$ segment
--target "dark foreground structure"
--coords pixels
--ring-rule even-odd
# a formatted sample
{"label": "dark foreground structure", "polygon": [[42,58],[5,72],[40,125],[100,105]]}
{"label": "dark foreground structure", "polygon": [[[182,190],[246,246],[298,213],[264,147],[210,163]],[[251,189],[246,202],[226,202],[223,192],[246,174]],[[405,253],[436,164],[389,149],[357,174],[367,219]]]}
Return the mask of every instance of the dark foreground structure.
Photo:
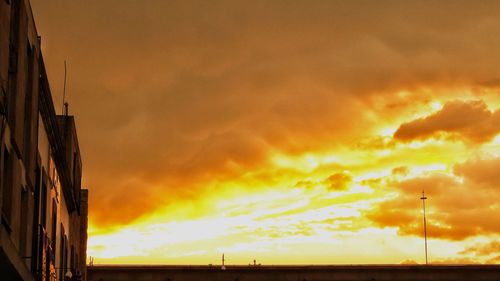
{"label": "dark foreground structure", "polygon": [[500,280],[500,265],[369,265],[338,265],[334,266],[229,266],[223,271],[220,266],[92,266],[88,268],[88,281],[95,281],[227,281],[316,281],[379,280],[430,281],[459,281],[463,280],[472,281]]}
{"label": "dark foreground structure", "polygon": [[80,276],[79,280],[85,280],[88,214],[88,191],[81,188],[82,165],[75,120],[67,111],[61,115],[56,114],[41,49],[41,39],[38,35],[29,0],[0,0],[0,281],[62,281],[66,275]]}

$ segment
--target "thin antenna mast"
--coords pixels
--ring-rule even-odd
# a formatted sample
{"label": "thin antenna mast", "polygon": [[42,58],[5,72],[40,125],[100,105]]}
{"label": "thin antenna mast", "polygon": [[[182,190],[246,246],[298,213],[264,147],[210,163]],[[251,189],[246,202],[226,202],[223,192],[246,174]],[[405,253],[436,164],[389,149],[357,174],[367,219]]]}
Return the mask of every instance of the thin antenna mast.
{"label": "thin antenna mast", "polygon": [[67,64],[65,59],[64,64],[64,82],[63,95],[63,99],[62,114],[64,115],[68,115],[68,104],[66,101],[66,97],[67,79]]}
{"label": "thin antenna mast", "polygon": [[425,254],[426,266],[428,263],[427,244],[426,226],[426,214],[425,205],[425,201],[427,198],[425,195],[424,191],[422,191],[422,196],[420,199],[422,200],[423,206],[423,216],[424,230],[425,248]]}

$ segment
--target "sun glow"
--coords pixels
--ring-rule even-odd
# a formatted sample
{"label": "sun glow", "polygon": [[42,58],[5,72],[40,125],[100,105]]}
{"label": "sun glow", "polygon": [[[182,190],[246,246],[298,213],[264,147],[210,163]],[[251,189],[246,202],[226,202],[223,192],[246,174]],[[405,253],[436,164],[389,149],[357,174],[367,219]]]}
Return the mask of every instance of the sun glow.
{"label": "sun glow", "polygon": [[[245,171],[240,177],[204,181],[207,188],[194,198],[167,205],[126,225],[106,229],[90,224],[89,255],[95,257],[97,263],[192,263],[203,264],[216,263],[222,252],[230,255],[232,264],[245,264],[257,257],[263,262],[269,264],[304,263],[397,263],[410,260],[421,261],[421,244],[419,226],[419,195],[423,186],[418,186],[413,195],[402,194],[401,185],[410,186],[417,181],[448,180],[445,184],[466,185],[462,175],[458,175],[456,166],[479,154],[498,158],[499,136],[479,146],[468,146],[467,141],[434,136],[406,141],[397,140],[394,136],[400,127],[392,125],[374,131],[377,135],[361,137],[360,143],[327,146],[317,150],[290,154],[277,149],[268,151],[264,164]],[[463,254],[457,242],[430,237],[430,244],[441,252],[433,254],[436,261]],[[398,220],[408,220],[407,216],[379,208],[392,202],[406,204],[415,209],[404,229]],[[414,112],[412,118],[421,118],[440,111],[447,105],[436,100],[419,112]],[[437,219],[429,224],[448,232],[453,231],[453,225]],[[430,196],[428,216],[433,217],[437,207]],[[487,241],[483,236],[467,240],[466,245]],[[339,256],[327,253],[350,253]],[[372,249],[369,254],[364,250],[368,247]]]}

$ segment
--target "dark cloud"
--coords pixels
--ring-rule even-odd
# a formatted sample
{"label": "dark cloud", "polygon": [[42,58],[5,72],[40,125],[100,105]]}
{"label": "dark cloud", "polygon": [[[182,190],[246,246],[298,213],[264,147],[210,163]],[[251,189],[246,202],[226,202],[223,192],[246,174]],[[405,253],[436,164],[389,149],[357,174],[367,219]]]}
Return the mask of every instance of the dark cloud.
{"label": "dark cloud", "polygon": [[363,180],[360,182],[361,184],[372,188],[373,189],[377,188],[381,188],[385,185],[384,178],[375,178],[373,179],[369,179]]}
{"label": "dark cloud", "polygon": [[394,175],[400,175],[405,176],[407,175],[409,171],[408,167],[404,166],[401,166],[393,168],[391,172],[393,176]]}
{"label": "dark cloud", "polygon": [[443,134],[448,137],[458,136],[474,142],[483,142],[493,139],[500,131],[500,111],[490,111],[484,101],[479,100],[477,101],[455,101],[447,102],[440,111],[426,117],[408,122],[401,125],[394,135],[394,138],[404,141],[409,141],[434,137]]}
{"label": "dark cloud", "polygon": [[317,186],[318,184],[317,182],[309,180],[300,180],[293,186],[299,188],[304,188],[311,189]]}
{"label": "dark cloud", "polygon": [[344,191],[349,189],[349,185],[352,181],[352,177],[349,175],[345,173],[335,173],[324,180],[324,184],[330,189],[328,190],[340,191]]}
{"label": "dark cloud", "polygon": [[[322,180],[300,180],[295,183],[294,187],[311,189],[320,186],[325,186],[328,190],[333,191],[344,191],[348,190],[352,182],[352,178],[349,174],[342,172],[336,172],[326,178]],[[370,184],[370,182],[365,182],[366,185]]]}
{"label": "dark cloud", "polygon": [[[294,154],[356,139],[370,130],[379,121],[364,112],[374,109],[374,101],[381,98],[394,99],[394,91],[436,86],[484,86],[483,81],[493,81],[500,69],[500,46],[499,1],[382,2],[366,1],[183,1],[88,0],[84,1],[31,0],[38,30],[42,37],[43,51],[56,105],[61,105],[63,60],[69,61],[69,90],[70,112],[76,115],[84,161],[85,183],[91,190],[91,217],[102,225],[112,203],[115,212],[124,223],[180,197],[200,196],[208,185],[206,181],[236,178],[250,169],[266,164],[266,156],[271,150]],[[387,108],[398,109],[409,103],[393,102]],[[482,134],[471,133],[474,139]],[[406,97],[416,101],[421,97]]]}

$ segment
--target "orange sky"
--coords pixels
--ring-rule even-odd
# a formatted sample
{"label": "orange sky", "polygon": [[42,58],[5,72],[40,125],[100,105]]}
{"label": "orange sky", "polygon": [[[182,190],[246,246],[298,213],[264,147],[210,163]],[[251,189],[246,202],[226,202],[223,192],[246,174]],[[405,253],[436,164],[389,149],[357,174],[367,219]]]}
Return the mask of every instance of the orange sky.
{"label": "orange sky", "polygon": [[500,263],[500,179],[500,36],[500,3],[496,1],[242,1],[31,0],[55,103],[60,109],[64,59],[68,60],[70,112],[76,115],[84,167],[84,185],[90,189],[89,254],[99,263],[216,264],[224,252],[229,264],[248,264],[254,259],[263,264],[393,263],[424,262],[420,192],[427,191],[429,261],[437,263]]}

